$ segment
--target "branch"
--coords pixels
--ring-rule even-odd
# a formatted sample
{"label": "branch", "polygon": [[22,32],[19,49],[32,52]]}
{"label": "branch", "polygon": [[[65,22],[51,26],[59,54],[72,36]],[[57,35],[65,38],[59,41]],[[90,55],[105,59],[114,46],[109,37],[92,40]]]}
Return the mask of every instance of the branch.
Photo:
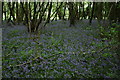
{"label": "branch", "polygon": [[26,62],[26,63],[16,65],[15,67],[19,67],[30,63],[33,61],[37,60],[38,59],[42,61],[46,60],[45,59],[39,56],[35,57],[35,58],[31,60]]}

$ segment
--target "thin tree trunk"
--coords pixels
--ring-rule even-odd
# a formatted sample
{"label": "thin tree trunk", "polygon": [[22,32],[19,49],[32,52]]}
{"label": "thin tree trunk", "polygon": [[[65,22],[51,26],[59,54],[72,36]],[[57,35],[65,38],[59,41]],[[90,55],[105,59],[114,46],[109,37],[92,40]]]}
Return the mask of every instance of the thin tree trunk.
{"label": "thin tree trunk", "polygon": [[25,20],[24,24],[28,26],[28,4],[29,3],[25,2],[25,9],[24,7],[24,3],[22,2],[21,1],[21,6],[23,10],[22,9],[24,16],[25,14],[25,19],[23,20]]}
{"label": "thin tree trunk", "polygon": [[18,2],[16,2],[16,23],[20,24],[19,23],[19,19],[18,10]]}
{"label": "thin tree trunk", "polygon": [[4,5],[4,2],[2,2],[2,22],[3,20],[4,10],[4,6],[3,8]]}
{"label": "thin tree trunk", "polygon": [[[8,2],[8,6],[10,11],[10,18],[8,19],[8,23],[10,21],[12,21],[12,23],[15,24],[14,22],[15,20],[14,12],[14,8],[15,2],[11,3],[12,2]],[[12,16],[13,20],[13,21],[11,19]]]}
{"label": "thin tree trunk", "polygon": [[118,2],[116,7],[117,7],[116,13],[117,19],[120,25],[120,2]]}
{"label": "thin tree trunk", "polygon": [[93,5],[91,15],[89,22],[90,26],[91,25],[94,12],[95,4],[95,2],[93,2]]}
{"label": "thin tree trunk", "polygon": [[24,21],[25,13],[23,9],[23,4],[22,6],[23,2],[20,2],[19,7],[20,5],[18,17],[19,17],[19,23],[24,23]]}
{"label": "thin tree trunk", "polygon": [[84,6],[84,1],[82,5],[83,10],[82,15],[82,19],[85,19],[85,15]]}
{"label": "thin tree trunk", "polygon": [[0,0],[0,26],[2,23],[2,2]]}
{"label": "thin tree trunk", "polygon": [[2,6],[4,7],[3,12],[4,10],[5,21],[7,20],[6,9],[6,7]]}
{"label": "thin tree trunk", "polygon": [[76,20],[79,20],[79,12],[78,7],[78,3],[76,3],[75,6],[75,10]]}
{"label": "thin tree trunk", "polygon": [[64,4],[64,9],[63,16],[63,20],[65,20],[65,16],[66,12],[65,14],[66,10],[66,4]]}
{"label": "thin tree trunk", "polygon": [[[39,26],[42,21],[44,15],[46,10],[47,10],[47,9],[49,5],[49,4],[48,2],[46,6],[44,10],[43,8],[41,15],[40,13],[40,18],[35,27],[35,31],[38,31]],[[45,26],[41,27],[42,30],[43,27]]]}
{"label": "thin tree trunk", "polygon": [[31,2],[29,2],[29,11],[30,21],[31,19]]}
{"label": "thin tree trunk", "polygon": [[[62,12],[63,9],[62,9],[62,6],[60,6],[60,9],[57,10],[57,13],[60,20],[62,19],[63,13]],[[61,2],[62,5],[62,2]],[[61,10],[62,9],[62,10]]]}
{"label": "thin tree trunk", "polygon": [[11,10],[10,10],[11,4],[9,1],[8,4],[7,3],[10,13],[9,11],[9,15],[7,16],[9,16],[8,21],[9,23],[11,19]]}
{"label": "thin tree trunk", "polygon": [[50,18],[52,7],[52,2],[50,2],[50,6],[48,11],[48,15],[47,22],[48,24],[50,22]]}
{"label": "thin tree trunk", "polygon": [[82,21],[81,14],[81,10],[82,2],[79,2],[79,19],[81,19]]}
{"label": "thin tree trunk", "polygon": [[50,18],[53,17],[54,13],[56,15],[58,13],[56,13],[61,7],[63,3],[63,2],[59,5],[61,6],[58,6],[51,16]]}
{"label": "thin tree trunk", "polygon": [[116,14],[116,8],[117,10],[116,5],[116,3],[114,2],[110,2],[109,4],[110,10],[108,18],[109,18],[110,23],[111,27],[115,27],[111,25],[113,24],[111,23],[116,23],[117,19],[117,15],[119,14]]}
{"label": "thin tree trunk", "polygon": [[50,6],[48,10],[48,16],[45,24],[44,25],[45,28],[46,24],[50,22],[50,18],[52,7],[52,2],[50,2]]}
{"label": "thin tree trunk", "polygon": [[101,25],[101,21],[103,17],[102,13],[103,7],[103,3],[101,2],[99,3],[97,3],[96,5],[96,9],[95,13],[96,11],[96,16],[98,20],[97,20],[99,25]]}
{"label": "thin tree trunk", "polygon": [[88,19],[90,19],[91,7],[91,2],[89,3],[88,4],[89,11],[87,12],[89,12],[88,15]]}
{"label": "thin tree trunk", "polygon": [[[57,9],[55,16],[55,20],[57,21],[57,15],[58,11]],[[58,3],[57,1],[57,5],[58,7]]]}
{"label": "thin tree trunk", "polygon": [[35,1],[34,4],[34,10],[33,19],[34,21],[37,17],[36,16],[36,11],[37,5]]}

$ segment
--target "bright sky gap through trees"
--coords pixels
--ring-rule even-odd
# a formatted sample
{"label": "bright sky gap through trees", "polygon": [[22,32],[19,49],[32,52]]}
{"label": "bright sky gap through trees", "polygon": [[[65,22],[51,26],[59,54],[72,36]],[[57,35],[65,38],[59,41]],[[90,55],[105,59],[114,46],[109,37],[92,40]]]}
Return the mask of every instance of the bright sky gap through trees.
{"label": "bright sky gap through trees", "polygon": [[0,1],[5,2],[119,2],[120,0],[0,0]]}

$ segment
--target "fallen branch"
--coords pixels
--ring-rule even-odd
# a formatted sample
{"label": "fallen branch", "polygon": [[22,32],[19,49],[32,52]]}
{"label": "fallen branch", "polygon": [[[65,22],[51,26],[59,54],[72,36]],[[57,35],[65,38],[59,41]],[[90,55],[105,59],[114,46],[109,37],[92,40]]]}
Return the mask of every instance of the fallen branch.
{"label": "fallen branch", "polygon": [[54,54],[50,56],[45,58],[44,56],[44,58],[40,56],[38,56],[31,60],[25,63],[20,64],[13,66],[10,65],[10,67],[18,67],[31,63],[31,62],[36,60],[39,59],[41,61],[48,61],[44,59],[47,59],[56,55],[60,54],[59,52],[58,54]]}
{"label": "fallen branch", "polygon": [[33,61],[34,61],[38,59],[42,61],[45,61],[45,59],[39,56],[38,56],[33,59],[25,63],[19,64],[14,66],[10,65],[10,67],[18,67],[31,63]]}

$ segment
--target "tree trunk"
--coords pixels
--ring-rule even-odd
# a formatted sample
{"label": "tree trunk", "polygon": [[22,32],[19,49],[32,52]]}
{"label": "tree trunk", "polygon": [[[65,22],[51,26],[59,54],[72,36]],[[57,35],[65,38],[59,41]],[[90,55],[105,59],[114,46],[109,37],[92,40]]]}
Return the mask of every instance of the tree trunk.
{"label": "tree trunk", "polygon": [[29,3],[25,2],[25,6],[24,8],[24,3],[22,1],[21,4],[20,4],[23,10],[22,11],[25,16],[24,22],[23,23],[28,26],[28,13],[29,15],[28,10],[28,4]]}
{"label": "tree trunk", "polygon": [[82,17],[81,13],[82,13],[81,9],[82,5],[82,2],[79,2],[79,19],[82,20],[82,18],[80,17]]}
{"label": "tree trunk", "polygon": [[76,3],[75,6],[75,10],[76,20],[79,20],[79,12],[78,7],[78,3]]}
{"label": "tree trunk", "polygon": [[50,18],[52,7],[52,2],[50,2],[50,6],[48,11],[48,15],[47,22],[48,24],[50,22]]}
{"label": "tree trunk", "polygon": [[63,3],[61,1],[61,4],[59,5],[61,5],[59,9],[57,11],[58,16],[60,20],[64,17],[63,16],[62,9],[63,11],[62,6]]}
{"label": "tree trunk", "polygon": [[101,25],[101,23],[100,23],[102,18],[103,18],[102,12],[103,8],[103,3],[101,1],[100,3],[96,3],[96,9],[95,10],[96,16],[98,20],[98,24]]}
{"label": "tree trunk", "polygon": [[75,14],[74,7],[74,3],[72,2],[70,2],[68,3],[69,7],[69,15],[70,25],[68,26],[72,27],[70,26],[75,26]]}
{"label": "tree trunk", "polygon": [[111,23],[116,23],[117,19],[117,15],[119,14],[116,14],[116,9],[117,11],[116,4],[115,2],[110,2],[109,4],[110,10],[108,18],[109,18],[110,23],[111,27],[115,27],[111,25],[113,24]]}
{"label": "tree trunk", "polygon": [[44,25],[45,28],[46,24],[50,22],[50,18],[52,7],[52,2],[50,2],[50,5],[48,11],[48,16],[45,24]]}
{"label": "tree trunk", "polygon": [[65,2],[64,7],[63,18],[63,20],[65,20],[65,16],[66,12],[65,14],[66,10],[66,4]]}
{"label": "tree trunk", "polygon": [[2,2],[0,0],[0,26],[2,23]]}
{"label": "tree trunk", "polygon": [[116,7],[117,7],[116,13],[117,17],[117,19],[120,25],[120,2],[118,2]]}
{"label": "tree trunk", "polygon": [[34,10],[33,19],[34,21],[37,17],[36,16],[36,11],[37,5],[35,1],[34,4]]}
{"label": "tree trunk", "polygon": [[32,18],[31,13],[31,2],[29,2],[29,17],[31,21],[31,16]]}
{"label": "tree trunk", "polygon": [[[58,11],[61,7],[62,6],[63,2],[61,2],[61,4],[58,6],[58,4],[57,4],[58,7],[56,7],[56,10],[53,13],[50,18],[54,16],[54,18],[51,21],[55,20],[56,17],[57,17],[57,13]],[[54,16],[55,15],[55,16]]]}
{"label": "tree trunk", "polygon": [[5,20],[7,20],[6,10],[6,6],[5,8],[3,5],[4,9],[3,8],[4,12]]}
{"label": "tree trunk", "polygon": [[84,3],[83,1],[82,7],[83,11],[82,12],[82,19],[85,19],[85,14],[84,7]]}
{"label": "tree trunk", "polygon": [[[14,20],[15,22],[14,10],[14,8],[15,2],[11,3],[12,2],[8,2],[8,6],[10,11],[10,16],[8,20],[8,22],[11,21],[12,21],[13,24],[15,25]],[[13,21],[11,19],[12,16],[13,20]]]}
{"label": "tree trunk", "polygon": [[89,9],[88,14],[88,19],[90,19],[91,7],[91,3],[92,2],[88,3],[88,9],[89,7],[88,11]]}
{"label": "tree trunk", "polygon": [[18,9],[18,2],[16,2],[16,23],[19,24],[19,20]]}
{"label": "tree trunk", "polygon": [[[58,11],[57,9],[55,16],[55,20],[57,21],[57,19],[58,13],[57,15]],[[58,7],[58,3],[57,1],[57,5]]]}
{"label": "tree trunk", "polygon": [[95,2],[93,2],[93,5],[91,15],[89,22],[90,26],[91,25],[94,12],[95,4]]}

